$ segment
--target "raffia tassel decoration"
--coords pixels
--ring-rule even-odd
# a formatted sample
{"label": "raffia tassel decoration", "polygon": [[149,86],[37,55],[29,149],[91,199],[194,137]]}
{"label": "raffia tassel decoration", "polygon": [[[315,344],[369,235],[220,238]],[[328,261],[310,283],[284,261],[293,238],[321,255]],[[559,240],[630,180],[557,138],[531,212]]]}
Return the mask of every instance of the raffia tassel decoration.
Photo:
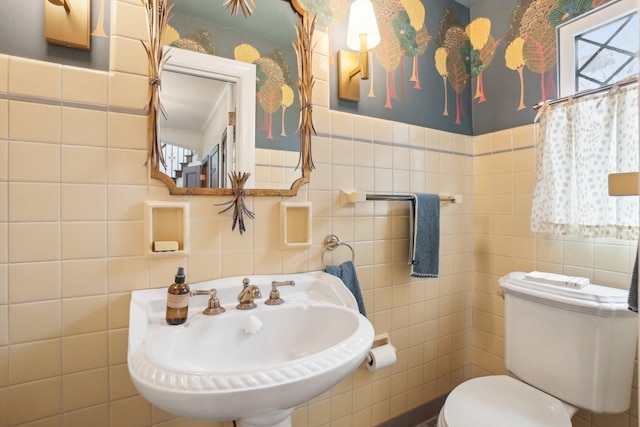
{"label": "raffia tassel decoration", "polygon": [[244,187],[251,173],[231,172],[228,175],[231,181],[233,192],[235,199],[229,202],[218,204],[216,206],[225,205],[230,205],[218,213],[223,213],[234,207],[233,214],[233,218],[232,231],[235,230],[236,224],[238,224],[241,236],[246,230],[244,222],[244,215],[246,214],[249,218],[254,219],[255,217],[254,213],[248,209],[245,203],[245,191]]}
{"label": "raffia tassel decoration", "polygon": [[149,100],[145,108],[149,115],[148,126],[148,155],[146,164],[155,167],[161,164],[166,166],[162,152],[161,143],[158,130],[159,128],[159,113],[162,113],[166,118],[166,113],[161,104],[160,97],[160,90],[161,82],[160,77],[165,58],[163,58],[164,36],[164,30],[170,18],[169,14],[174,4],[167,6],[167,0],[142,0],[142,3],[145,8],[146,12],[147,23],[149,31],[149,42],[143,41],[142,42],[148,57],[149,67],[149,75],[150,95]]}
{"label": "raffia tassel decoration", "polygon": [[255,4],[253,0],[226,0],[223,5],[228,9],[230,9],[230,15],[237,15],[239,9],[241,9],[245,17],[245,18],[252,14]]}

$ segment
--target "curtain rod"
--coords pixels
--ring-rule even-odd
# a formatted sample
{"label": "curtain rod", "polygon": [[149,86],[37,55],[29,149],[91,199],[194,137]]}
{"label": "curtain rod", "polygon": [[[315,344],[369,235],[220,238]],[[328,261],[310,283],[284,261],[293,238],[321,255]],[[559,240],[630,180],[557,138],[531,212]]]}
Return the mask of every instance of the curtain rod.
{"label": "curtain rod", "polygon": [[536,104],[531,107],[535,110],[539,110],[545,104],[549,105],[553,105],[557,103],[566,102],[570,98],[577,98],[602,92],[610,90],[615,87],[622,87],[631,84],[635,83],[639,80],[637,76],[633,76],[622,80],[616,83],[588,90],[582,91],[570,96],[559,98],[549,101],[542,101]]}

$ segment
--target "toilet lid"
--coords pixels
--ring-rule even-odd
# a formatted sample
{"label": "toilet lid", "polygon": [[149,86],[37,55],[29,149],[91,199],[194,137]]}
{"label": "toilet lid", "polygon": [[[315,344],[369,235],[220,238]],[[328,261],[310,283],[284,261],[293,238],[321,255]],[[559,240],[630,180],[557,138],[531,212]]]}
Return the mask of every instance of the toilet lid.
{"label": "toilet lid", "polygon": [[570,417],[561,401],[541,391],[508,376],[502,375],[475,378],[465,382],[455,388],[447,397],[443,410],[443,417],[447,427],[571,427]]}

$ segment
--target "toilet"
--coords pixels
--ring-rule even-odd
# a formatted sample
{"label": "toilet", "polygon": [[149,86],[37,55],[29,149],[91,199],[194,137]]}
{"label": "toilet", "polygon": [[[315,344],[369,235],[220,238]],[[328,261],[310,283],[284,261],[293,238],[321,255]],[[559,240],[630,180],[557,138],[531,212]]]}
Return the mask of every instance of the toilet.
{"label": "toilet", "polygon": [[598,413],[620,413],[629,409],[637,338],[637,315],[627,309],[627,291],[593,284],[585,284],[586,280],[539,272],[514,272],[500,278],[499,283],[504,292],[505,362],[507,370],[517,378],[506,375],[496,375],[475,378],[464,382],[452,390],[439,414],[437,427],[571,427],[571,418],[579,408]]}

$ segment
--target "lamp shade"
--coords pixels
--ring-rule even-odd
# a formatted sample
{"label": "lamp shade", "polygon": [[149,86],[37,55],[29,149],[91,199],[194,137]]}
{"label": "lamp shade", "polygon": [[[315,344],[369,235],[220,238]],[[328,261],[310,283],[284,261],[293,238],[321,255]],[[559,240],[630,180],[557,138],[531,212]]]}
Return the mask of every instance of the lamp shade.
{"label": "lamp shade", "polygon": [[373,6],[370,0],[356,0],[351,5],[348,25],[347,38],[347,45],[350,49],[360,51],[360,34],[367,34],[367,49],[372,49],[380,43],[380,36],[374,11]]}

